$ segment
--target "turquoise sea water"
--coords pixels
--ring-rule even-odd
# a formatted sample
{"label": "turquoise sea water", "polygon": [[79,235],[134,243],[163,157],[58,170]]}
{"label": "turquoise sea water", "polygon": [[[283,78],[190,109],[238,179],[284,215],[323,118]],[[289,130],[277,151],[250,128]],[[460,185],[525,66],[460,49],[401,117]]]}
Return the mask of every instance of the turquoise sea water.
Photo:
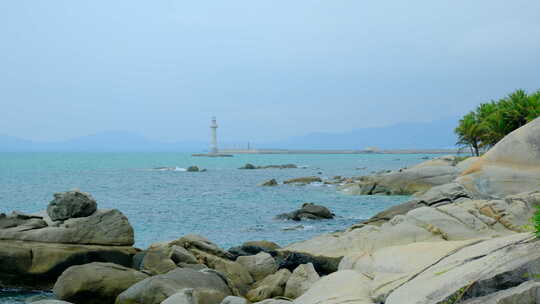
{"label": "turquoise sea water", "polygon": [[[317,175],[327,179],[337,175],[346,176],[358,176],[385,169],[396,169],[421,162],[424,155],[415,154],[399,155],[360,154],[352,155],[237,155],[232,158],[202,158],[183,153],[0,153],[0,213],[8,213],[14,210],[33,212],[45,209],[54,192],[64,191],[76,188],[92,194],[97,201],[99,208],[116,208],[123,212],[129,219],[135,230],[136,247],[144,248],[154,242],[176,239],[187,233],[200,233],[226,249],[249,240],[269,240],[284,245],[320,234],[343,229],[384,209],[407,199],[403,196],[348,196],[337,192],[334,186],[323,185],[262,187],[256,185],[274,177],[280,182],[290,178]],[[300,223],[274,220],[274,215],[294,210],[305,202],[313,202],[327,206],[337,215],[335,220],[302,222],[304,229],[289,231],[282,230]],[[290,169],[241,170],[236,169],[248,162],[257,165],[265,165],[293,163],[306,168]],[[152,169],[158,167],[171,167],[186,168],[192,165],[206,168],[208,172],[161,171]],[[0,303],[13,302],[20,298],[17,292],[0,291]]]}

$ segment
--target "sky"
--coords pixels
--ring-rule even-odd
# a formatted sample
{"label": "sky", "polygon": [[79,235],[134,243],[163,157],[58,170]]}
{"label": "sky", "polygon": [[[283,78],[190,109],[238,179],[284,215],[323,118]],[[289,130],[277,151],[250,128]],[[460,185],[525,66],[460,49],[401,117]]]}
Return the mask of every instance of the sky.
{"label": "sky", "polygon": [[402,122],[423,122],[461,116],[482,102],[501,97],[518,88],[534,91],[540,88],[540,0],[370,1],[347,0],[197,1],[163,0],[146,1],[130,0],[17,0],[0,2],[0,134],[42,141],[56,141],[113,130],[130,131],[161,141],[207,140],[211,116],[217,115],[222,141],[271,141],[314,132],[342,132],[365,127],[384,126]]}

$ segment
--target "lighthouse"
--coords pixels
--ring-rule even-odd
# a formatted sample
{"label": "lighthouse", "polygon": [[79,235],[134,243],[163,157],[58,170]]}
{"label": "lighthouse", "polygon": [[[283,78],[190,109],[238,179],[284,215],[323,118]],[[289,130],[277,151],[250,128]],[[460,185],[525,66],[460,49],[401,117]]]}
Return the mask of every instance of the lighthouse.
{"label": "lighthouse", "polygon": [[212,117],[211,126],[210,124],[211,132],[211,138],[210,149],[210,153],[216,154],[218,153],[217,138],[217,130],[218,126],[217,124],[216,117]]}

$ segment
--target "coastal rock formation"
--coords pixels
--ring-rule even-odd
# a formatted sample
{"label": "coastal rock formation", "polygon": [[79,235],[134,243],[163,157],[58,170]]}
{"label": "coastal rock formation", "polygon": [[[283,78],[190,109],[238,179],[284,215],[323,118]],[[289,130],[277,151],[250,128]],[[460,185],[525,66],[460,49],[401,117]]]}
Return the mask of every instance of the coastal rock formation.
{"label": "coastal rock formation", "polygon": [[49,204],[47,208],[47,212],[52,221],[66,220],[70,218],[86,217],[92,215],[97,209],[97,204],[94,198],[90,194],[77,191],[71,191],[67,192],[54,194],[54,199]]}
{"label": "coastal rock formation", "polygon": [[[423,193],[435,186],[443,185],[452,182],[464,169],[464,165],[460,164],[456,156],[445,156],[426,161],[410,168],[369,176],[364,176],[340,187],[341,191],[347,194],[358,195],[410,195],[418,192]],[[468,163],[471,161],[463,161]]]}
{"label": "coastal rock formation", "polygon": [[276,215],[276,219],[295,220],[293,221],[309,220],[332,219],[335,215],[327,208],[321,205],[317,205],[312,203],[304,203],[301,208],[292,212],[288,213],[284,213],[277,216]]}
{"label": "coastal rock formation", "polygon": [[93,262],[109,262],[125,266],[131,266],[133,256],[137,250],[129,246],[110,246],[88,245],[62,244],[32,242],[20,241],[0,241],[0,286],[7,287],[14,287],[36,289],[50,289],[54,284],[57,277],[61,275],[63,271],[73,265],[78,265]]}
{"label": "coastal rock formation", "polygon": [[[136,251],[132,246],[134,242],[134,235],[133,230],[126,217],[117,210],[96,210],[95,200],[88,194],[77,191],[70,191],[65,193],[57,193],[48,208],[48,212],[43,211],[37,214],[23,214],[15,211],[10,215],[0,214],[0,286],[21,287],[39,289],[46,289],[50,288],[63,271],[71,266],[93,262],[109,262],[130,267],[132,258]],[[49,215],[64,219],[55,221]]]}
{"label": "coastal rock formation", "polygon": [[99,263],[96,262],[78,266],[73,266],[64,271],[54,285],[53,291],[57,298],[63,300],[79,304],[102,304],[113,303],[118,295],[136,283],[147,278],[147,275],[132,269],[115,264],[109,263]]}
{"label": "coastal rock formation", "polygon": [[457,181],[470,191],[479,196],[501,198],[507,195],[521,193],[538,189],[540,184],[540,118],[538,118],[509,134],[471,165],[457,180]]}
{"label": "coastal rock formation", "polygon": [[[419,242],[430,242],[467,240],[473,238],[483,238],[498,237],[523,231],[523,226],[527,224],[534,212],[536,206],[540,205],[540,192],[532,192],[508,197],[503,200],[482,200],[462,199],[450,204],[416,207],[411,209],[408,202],[403,209],[404,213],[388,216],[389,220],[384,220],[379,216],[375,225],[369,222],[354,226],[344,232],[340,232],[318,236],[306,241],[295,243],[278,250],[280,254],[299,254],[311,257],[317,261],[330,261],[334,259],[339,259],[350,254],[360,255],[372,253],[382,248]],[[314,263],[316,270],[318,265]]]}
{"label": "coastal rock formation", "polygon": [[286,184],[290,184],[305,185],[312,183],[318,182],[322,182],[322,179],[319,177],[314,176],[310,176],[308,177],[304,177],[294,178],[287,180],[282,183]]}
{"label": "coastal rock formation", "polygon": [[176,269],[165,274],[149,277],[133,285],[118,296],[116,300],[116,304],[159,304],[169,297],[187,288],[193,289],[195,291],[215,291],[222,299],[233,294],[227,285],[227,283],[219,274],[209,271],[198,271],[183,268],[185,269]]}
{"label": "coastal rock formation", "polygon": [[222,274],[229,285],[228,285],[234,295],[243,295],[247,292],[254,280],[247,268],[232,259],[233,255],[226,251],[220,248],[209,240],[199,235],[186,235],[176,240],[165,243],[159,243],[151,245],[146,251],[146,256],[143,257],[140,267],[141,270],[150,274],[166,274],[179,268],[188,269],[199,269],[208,267]]}
{"label": "coastal rock formation", "polygon": [[[527,281],[534,281],[540,268],[540,243],[529,234],[519,234],[508,237],[490,240],[467,246],[460,250],[450,253],[446,256],[397,286],[388,296],[385,303],[392,304],[402,303],[402,299],[406,298],[412,303],[437,303],[459,297],[463,301],[485,296],[498,291],[518,286]],[[540,295],[536,295],[533,303],[540,300]]]}

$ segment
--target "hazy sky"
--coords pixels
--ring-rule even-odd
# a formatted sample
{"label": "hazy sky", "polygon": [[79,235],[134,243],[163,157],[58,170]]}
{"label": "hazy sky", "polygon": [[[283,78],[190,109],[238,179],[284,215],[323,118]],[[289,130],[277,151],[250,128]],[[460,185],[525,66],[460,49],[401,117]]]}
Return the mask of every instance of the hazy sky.
{"label": "hazy sky", "polygon": [[0,133],[36,140],[59,140],[111,130],[128,130],[159,140],[207,139],[210,116],[216,115],[220,124],[219,134],[226,140],[272,140],[317,131],[338,132],[362,127],[386,125],[406,121],[428,121],[462,114],[483,101],[502,96],[517,88],[540,89],[540,1],[499,0],[405,1],[314,0],[202,1],[156,0],[152,1],[68,0],[2,0],[0,4]]}

